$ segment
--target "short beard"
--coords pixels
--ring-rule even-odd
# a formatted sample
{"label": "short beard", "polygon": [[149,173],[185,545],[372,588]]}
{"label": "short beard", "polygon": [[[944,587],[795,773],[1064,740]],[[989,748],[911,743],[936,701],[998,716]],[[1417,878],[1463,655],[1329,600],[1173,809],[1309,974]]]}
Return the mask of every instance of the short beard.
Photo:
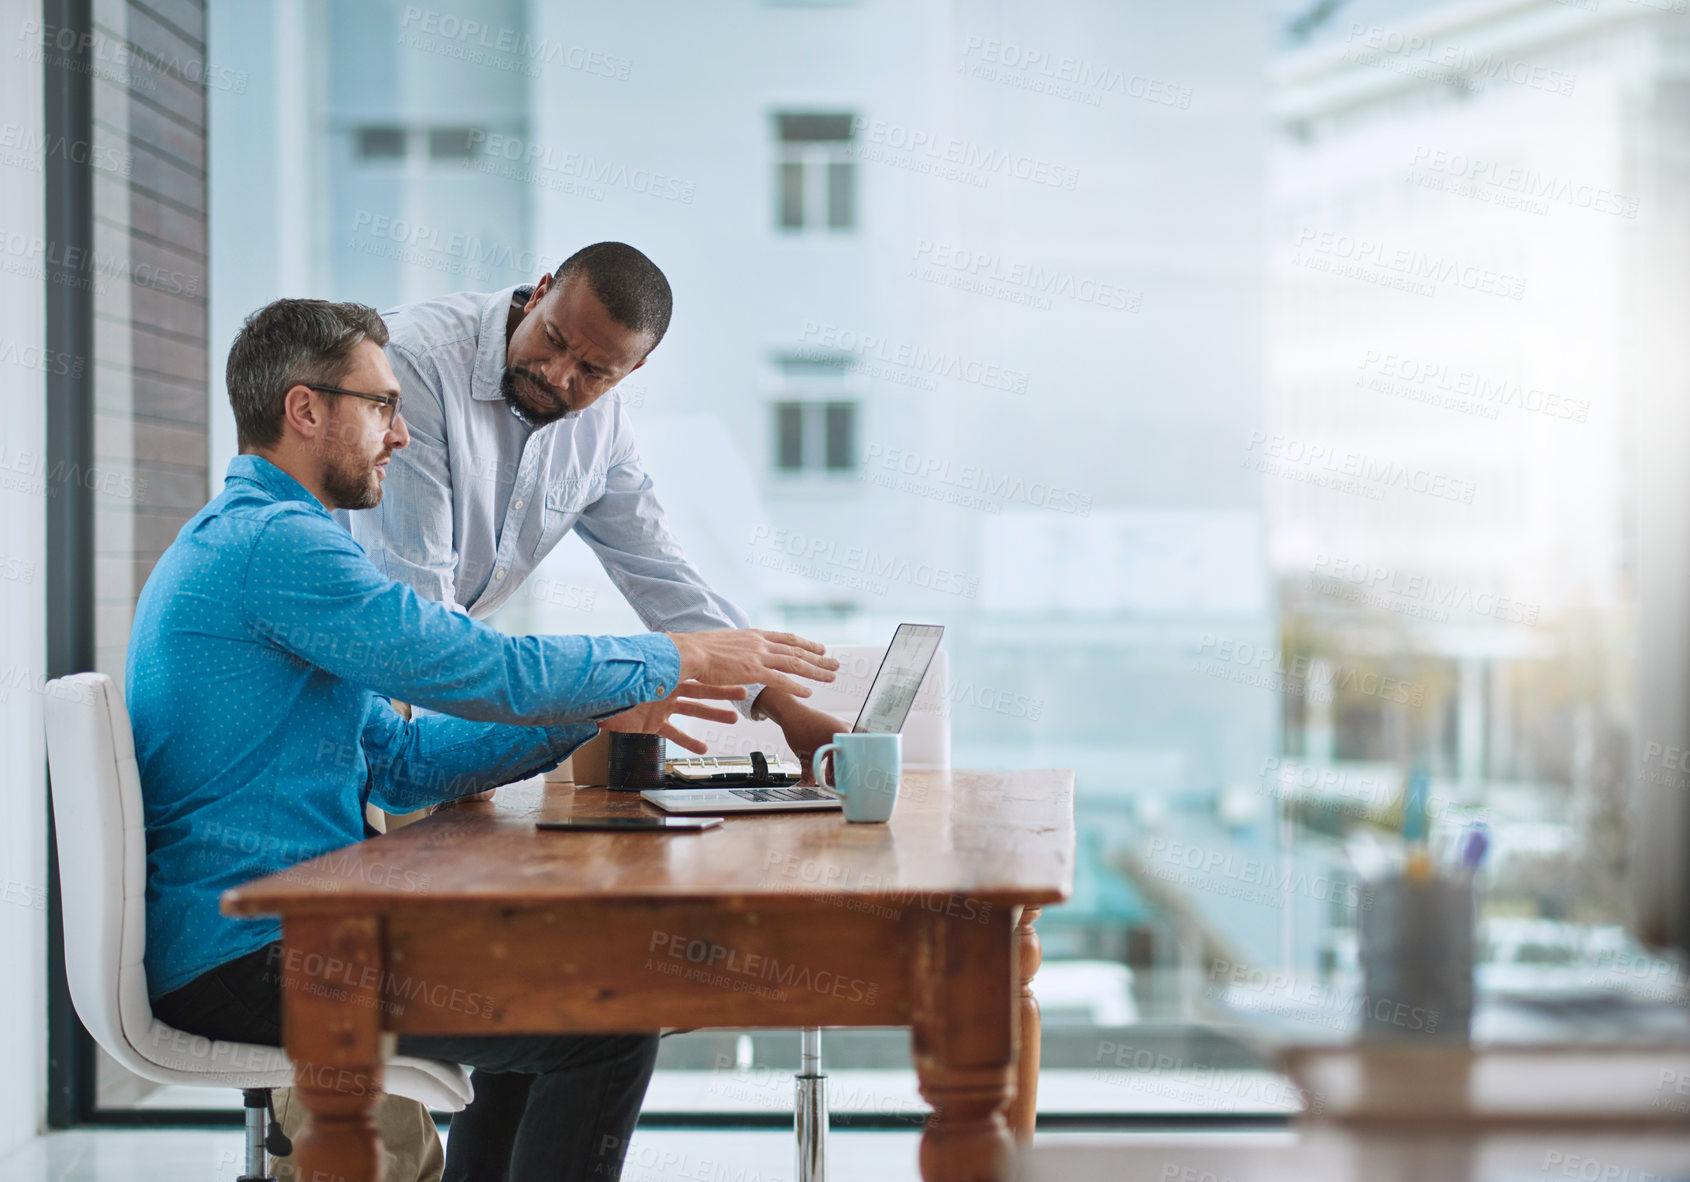
{"label": "short beard", "polygon": [[323,490],[337,509],[360,510],[376,507],[382,500],[383,490],[375,465],[385,454],[370,462],[359,471],[350,470],[344,453],[325,455],[326,462],[322,475]]}
{"label": "short beard", "polygon": [[[532,428],[542,427],[563,418],[570,413],[566,403],[564,409],[550,412],[536,412],[523,403],[517,395],[515,387],[516,371],[506,367],[501,376],[499,390],[504,401],[521,421]],[[523,374],[533,380],[531,375]]]}

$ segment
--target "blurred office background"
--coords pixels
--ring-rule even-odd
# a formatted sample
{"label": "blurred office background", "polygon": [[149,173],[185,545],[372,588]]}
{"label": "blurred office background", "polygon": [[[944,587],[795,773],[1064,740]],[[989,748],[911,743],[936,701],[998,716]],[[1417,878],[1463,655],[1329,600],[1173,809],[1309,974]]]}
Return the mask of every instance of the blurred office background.
{"label": "blurred office background", "polygon": [[[1407,782],[1428,781],[1434,839],[1487,823],[1482,985],[1517,1004],[1502,1035],[1531,1035],[1534,1011],[1610,995],[1670,1004],[1682,975],[1623,934],[1626,795],[1638,779],[1690,784],[1672,735],[1639,735],[1636,720],[1637,455],[1683,367],[1690,20],[1684,0],[1211,0],[1207,3],[797,0],[589,5],[490,0],[411,5],[379,0],[211,0],[201,33],[207,63],[203,254],[184,246],[178,264],[199,274],[209,408],[134,411],[135,358],[101,361],[112,434],[177,450],[125,458],[175,500],[115,501],[103,513],[100,659],[118,673],[133,595],[174,527],[216,490],[235,442],[220,379],[225,350],[245,313],[283,294],[359,300],[378,306],[532,281],[582,244],[621,238],[663,266],[677,293],[670,336],[620,391],[673,524],[705,575],[762,623],[844,643],[882,641],[902,619],[946,624],[955,766],[1075,768],[1081,841],[1076,899],[1043,915],[1046,1107],[1053,1112],[1295,1108],[1232,1030],[1267,1022],[1345,1033],[1355,1021],[1355,883],[1343,837],[1400,826]],[[583,545],[570,539],[493,621],[509,631],[625,632],[640,626]],[[840,1037],[844,1065],[877,1074],[863,1108],[896,1108],[909,1062],[904,1035]],[[796,1063],[795,1043],[737,1040],[735,1070]],[[105,1103],[160,1102],[107,1071]],[[1116,1069],[1161,1064],[1167,1087]]]}

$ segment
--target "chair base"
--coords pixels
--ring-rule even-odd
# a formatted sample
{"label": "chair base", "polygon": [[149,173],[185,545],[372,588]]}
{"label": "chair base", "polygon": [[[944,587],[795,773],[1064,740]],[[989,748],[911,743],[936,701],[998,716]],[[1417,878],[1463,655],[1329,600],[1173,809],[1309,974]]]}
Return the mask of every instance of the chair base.
{"label": "chair base", "polygon": [[826,1156],[829,1113],[827,1098],[827,1078],[821,1069],[820,1028],[803,1028],[801,1036],[801,1068],[795,1079],[795,1103],[794,1107],[796,1146],[795,1182],[827,1182]]}
{"label": "chair base", "polygon": [[271,1088],[250,1088],[242,1091],[245,1114],[246,1152],[245,1169],[235,1182],[277,1182],[268,1170],[267,1150],[282,1154],[291,1153],[292,1145],[281,1131],[279,1121],[273,1128],[269,1127],[274,1118]]}

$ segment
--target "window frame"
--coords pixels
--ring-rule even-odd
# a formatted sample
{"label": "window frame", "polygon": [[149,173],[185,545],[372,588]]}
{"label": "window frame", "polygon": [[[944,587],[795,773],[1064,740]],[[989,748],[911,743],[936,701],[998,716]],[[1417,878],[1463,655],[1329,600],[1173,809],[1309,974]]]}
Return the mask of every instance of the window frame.
{"label": "window frame", "polygon": [[[772,113],[773,145],[773,225],[777,233],[794,237],[854,235],[861,227],[860,172],[853,150],[859,117],[855,111],[823,111],[779,109]],[[829,120],[841,120],[846,134],[840,137],[789,135],[802,120],[815,124]],[[796,222],[789,220],[789,178],[794,167],[798,170]]]}

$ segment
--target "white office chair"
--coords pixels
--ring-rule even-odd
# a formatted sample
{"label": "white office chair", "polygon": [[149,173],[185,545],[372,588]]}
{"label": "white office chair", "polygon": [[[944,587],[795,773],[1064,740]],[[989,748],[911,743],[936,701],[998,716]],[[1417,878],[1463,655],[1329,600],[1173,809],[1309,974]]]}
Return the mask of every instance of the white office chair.
{"label": "white office chair", "polygon": [[[245,1182],[267,1179],[266,1142],[276,1154],[290,1152],[278,1125],[267,1138],[271,1091],[293,1083],[292,1066],[279,1048],[217,1042],[175,1030],[152,1016],[144,967],[146,856],[143,804],[129,718],[118,688],[103,674],[83,673],[48,682],[45,717],[60,876],[66,970],[75,1012],[100,1046],[129,1072],[158,1083],[240,1088],[245,1096],[247,1141]],[[460,1065],[396,1055],[386,1062],[383,1089],[444,1111],[460,1111],[474,1097],[468,1074]]]}
{"label": "white office chair", "polygon": [[[825,1074],[822,1070],[820,1028],[804,1028],[801,1033],[801,1060],[795,1094],[796,1165],[795,1182],[824,1182],[826,1175],[826,1137],[828,1126]],[[947,770],[950,766],[951,716],[947,655],[942,649],[936,653],[903,729],[903,760],[905,769]],[[830,646],[827,651],[842,665],[833,683],[816,683],[807,704],[838,717],[847,727],[856,718],[887,650],[881,645]],[[754,751],[793,757],[778,726],[772,722],[739,722],[728,728],[686,720],[677,724],[709,742],[714,754],[741,755]]]}

